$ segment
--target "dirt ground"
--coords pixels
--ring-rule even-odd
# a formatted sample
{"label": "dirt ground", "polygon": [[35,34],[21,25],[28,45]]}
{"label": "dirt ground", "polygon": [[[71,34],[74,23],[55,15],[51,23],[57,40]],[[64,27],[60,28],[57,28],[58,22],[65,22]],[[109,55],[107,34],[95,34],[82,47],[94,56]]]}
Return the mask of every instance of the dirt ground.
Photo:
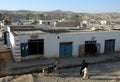
{"label": "dirt ground", "polygon": [[117,62],[113,62],[105,63],[97,64],[89,65],[88,69],[89,71],[90,78],[86,80],[84,80],[83,81],[82,76],[79,75],[79,67],[67,69],[58,70],[58,72],[53,74],[52,72],[52,74],[48,74],[36,73],[22,75],[10,76],[2,77],[0,78],[0,82],[120,82],[120,61],[115,61]]}

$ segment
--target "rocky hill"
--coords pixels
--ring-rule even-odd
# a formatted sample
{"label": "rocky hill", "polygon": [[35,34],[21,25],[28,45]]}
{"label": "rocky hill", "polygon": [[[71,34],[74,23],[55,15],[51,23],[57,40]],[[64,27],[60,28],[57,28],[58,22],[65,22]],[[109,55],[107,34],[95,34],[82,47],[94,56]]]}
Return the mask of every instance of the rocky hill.
{"label": "rocky hill", "polygon": [[4,10],[0,10],[0,18],[9,18],[11,20],[15,20],[28,19],[26,20],[31,19],[42,19],[57,20],[65,19],[68,20],[87,20],[91,19],[100,20],[109,20],[120,21],[120,13],[78,13],[70,11],[54,10],[56,11],[34,11],[22,10],[12,11]]}

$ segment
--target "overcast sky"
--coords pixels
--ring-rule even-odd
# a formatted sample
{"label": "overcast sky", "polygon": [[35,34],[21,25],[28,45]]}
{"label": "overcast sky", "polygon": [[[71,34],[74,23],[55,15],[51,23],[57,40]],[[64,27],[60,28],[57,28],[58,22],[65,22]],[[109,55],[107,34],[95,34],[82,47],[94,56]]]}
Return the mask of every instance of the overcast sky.
{"label": "overcast sky", "polygon": [[115,12],[120,12],[120,0],[1,0],[0,3],[0,10],[25,10],[40,11],[45,11],[58,10],[71,11],[82,13],[100,13]]}

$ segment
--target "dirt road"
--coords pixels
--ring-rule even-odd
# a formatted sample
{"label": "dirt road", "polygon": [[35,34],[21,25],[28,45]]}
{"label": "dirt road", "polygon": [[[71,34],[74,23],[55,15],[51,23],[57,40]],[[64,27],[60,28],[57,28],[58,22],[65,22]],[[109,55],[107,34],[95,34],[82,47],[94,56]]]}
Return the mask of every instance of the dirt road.
{"label": "dirt road", "polygon": [[12,76],[8,76],[0,78],[0,82],[120,82],[120,61],[115,61],[117,62],[103,63],[99,64],[89,65],[89,69],[90,79],[86,80],[83,80],[81,76],[79,74],[79,67],[76,68],[64,69],[58,71],[59,73],[52,74],[46,75],[44,75],[40,73],[35,73],[23,75]]}

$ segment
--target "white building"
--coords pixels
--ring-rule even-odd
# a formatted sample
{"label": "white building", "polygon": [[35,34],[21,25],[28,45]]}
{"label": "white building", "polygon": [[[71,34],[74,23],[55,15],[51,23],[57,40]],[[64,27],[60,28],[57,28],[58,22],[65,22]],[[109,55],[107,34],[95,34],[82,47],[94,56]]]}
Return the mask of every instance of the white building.
{"label": "white building", "polygon": [[81,22],[84,24],[88,24],[88,21],[84,20]]}
{"label": "white building", "polygon": [[106,25],[107,23],[107,21],[103,20],[101,21],[100,22],[101,25]]}
{"label": "white building", "polygon": [[39,20],[39,24],[51,25],[52,27],[54,24],[54,20]]}
{"label": "white building", "polygon": [[[21,26],[8,26],[7,28],[7,32],[5,32],[6,40],[6,44],[11,47],[10,48],[12,52],[13,57],[16,62],[18,62],[22,60],[33,58],[43,57],[47,58],[56,57],[54,58],[61,57],[67,57],[76,56],[91,55],[99,53],[107,53],[116,52],[120,51],[120,31],[116,30],[108,31],[91,31],[73,30],[55,29],[35,29],[34,26],[25,26],[27,27]],[[20,27],[24,27],[23,29]]]}

